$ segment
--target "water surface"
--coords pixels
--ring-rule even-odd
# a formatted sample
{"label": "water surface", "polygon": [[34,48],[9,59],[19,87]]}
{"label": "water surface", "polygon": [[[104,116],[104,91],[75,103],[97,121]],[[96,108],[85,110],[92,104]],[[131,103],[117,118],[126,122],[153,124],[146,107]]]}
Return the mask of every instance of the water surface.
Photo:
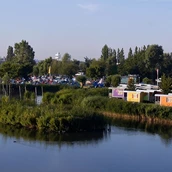
{"label": "water surface", "polygon": [[52,133],[53,134],[40,133],[33,131],[29,131],[22,129],[16,129],[6,126],[0,126],[0,172],[53,172],[57,171],[62,172],[115,172],[113,171],[122,172],[150,172],[172,172],[172,152],[171,129],[164,129],[164,127],[156,128],[156,130],[150,129],[143,127],[139,127],[130,122],[130,124],[118,123],[111,128],[111,132],[95,133],[85,133],[65,134],[60,136]]}

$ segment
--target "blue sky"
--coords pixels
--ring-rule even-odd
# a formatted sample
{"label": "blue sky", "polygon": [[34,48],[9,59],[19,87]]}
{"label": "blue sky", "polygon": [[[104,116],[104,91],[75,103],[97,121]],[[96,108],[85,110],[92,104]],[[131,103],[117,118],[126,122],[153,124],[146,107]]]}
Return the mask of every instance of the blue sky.
{"label": "blue sky", "polygon": [[14,46],[14,43],[19,42],[23,39],[28,41],[35,51],[35,59],[44,59],[54,55],[59,51],[62,55],[67,52],[75,59],[83,60],[85,56],[92,58],[100,58],[102,47],[106,44],[112,48],[124,48],[126,55],[130,47],[141,46],[149,44],[158,44],[163,46],[165,52],[172,52],[172,45],[170,41],[172,40],[172,0],[28,0],[0,0],[0,56],[5,56],[9,45]]}

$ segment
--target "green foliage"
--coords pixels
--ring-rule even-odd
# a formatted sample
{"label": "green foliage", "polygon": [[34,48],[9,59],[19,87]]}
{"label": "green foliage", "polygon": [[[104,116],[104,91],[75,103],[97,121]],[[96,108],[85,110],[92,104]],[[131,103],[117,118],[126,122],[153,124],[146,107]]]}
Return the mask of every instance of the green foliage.
{"label": "green foliage", "polygon": [[71,61],[71,55],[67,53],[65,53],[62,58],[62,62],[65,63]]}
{"label": "green foliage", "polygon": [[77,76],[76,79],[79,83],[80,82],[81,87],[83,87],[84,86],[87,79],[86,77],[81,75],[82,76]]}
{"label": "green foliage", "polygon": [[105,85],[106,87],[110,87],[111,86],[112,76],[111,74],[110,76],[108,76],[105,80]]}
{"label": "green foliage", "polygon": [[97,109],[101,110],[99,109],[104,109],[105,107],[106,102],[108,101],[108,97],[98,96],[90,96],[85,98],[84,98],[82,102],[81,101],[81,106],[85,108],[92,108],[97,110]]}
{"label": "green foliage", "polygon": [[111,79],[111,83],[113,87],[115,87],[119,86],[121,80],[121,76],[119,75],[113,75]]}
{"label": "green foliage", "polygon": [[44,93],[42,100],[44,103],[50,103],[52,98],[54,97],[54,94],[49,92],[45,92],[47,93]]}
{"label": "green foliage", "polygon": [[56,59],[52,59],[51,68],[51,74],[53,75],[57,75],[61,73],[61,61],[57,61]]}
{"label": "green foliage", "polygon": [[5,62],[1,64],[0,65],[0,76],[3,77],[7,72],[10,78],[15,78],[19,76],[21,66],[20,65],[20,64],[15,63],[7,61],[8,62]]}
{"label": "green foliage", "polygon": [[163,61],[163,50],[162,46],[156,45],[152,45],[148,47],[145,53],[145,66],[150,72],[152,76],[152,79],[155,79],[156,78],[154,72],[155,74],[155,69],[160,68],[161,65],[162,67]]}
{"label": "green foliage", "polygon": [[172,80],[170,77],[166,77],[164,73],[161,77],[161,82],[160,87],[165,95],[166,94],[167,94],[171,92]]}
{"label": "green foliage", "polygon": [[100,60],[96,60],[94,59],[91,64],[89,68],[87,68],[86,73],[87,76],[91,78],[96,78],[94,79],[103,78],[101,77],[105,76],[105,68],[106,66],[104,61]]}
{"label": "green foliage", "polygon": [[2,96],[1,100],[3,104],[4,103],[5,103],[9,101],[9,96]]}
{"label": "green foliage", "polygon": [[49,67],[51,67],[52,61],[52,57],[48,57],[50,58],[46,58],[45,60],[41,61],[36,65],[33,67],[33,74],[37,76],[40,75],[48,74],[49,72]]}
{"label": "green foliage", "polygon": [[118,59],[120,64],[124,63],[125,59],[124,50],[123,47],[119,53],[119,59]]}
{"label": "green foliage", "polygon": [[38,76],[39,76],[39,69],[37,65],[36,64],[33,68],[33,75]]}
{"label": "green foliage", "polygon": [[32,92],[31,95],[31,100],[35,100],[36,96],[34,92]]}
{"label": "green foliage", "polygon": [[36,128],[40,130],[52,131],[56,132],[85,131],[102,130],[104,129],[106,125],[106,121],[102,114],[99,113],[92,110],[87,110],[83,108],[79,107],[74,107],[67,111],[65,110],[58,109],[56,105],[52,106],[46,105],[48,106],[29,106],[20,102],[15,103],[11,101],[11,102],[7,101],[9,102],[3,102],[3,104],[0,104],[1,108],[0,109],[0,123],[21,126],[29,128]]}
{"label": "green foliage", "polygon": [[22,64],[26,63],[30,63],[32,64],[34,63],[34,59],[35,51],[34,53],[33,49],[26,40],[23,40],[19,43],[15,43],[14,48],[15,48],[14,53],[15,56],[14,57],[15,61]]}
{"label": "green foliage", "polygon": [[[108,121],[100,112],[101,111],[116,113],[121,115],[126,114],[130,115],[150,117],[152,118],[156,117],[162,119],[172,119],[172,107],[164,107],[154,104],[149,104],[128,102],[114,98],[108,99],[108,88],[91,88],[89,89],[67,89],[61,90],[54,94],[50,93],[45,93],[43,99],[44,103],[38,106],[34,104],[29,104],[24,101],[9,100],[8,98],[4,97],[1,99],[0,108],[0,123],[27,127],[28,128],[35,128],[41,130],[51,131],[58,132],[81,131],[86,131],[101,130],[105,128]],[[25,93],[25,97],[30,97],[29,92]],[[56,103],[52,103],[53,99],[58,101]]]}
{"label": "green foliage", "polygon": [[144,80],[142,82],[146,84],[151,84],[152,82],[152,80],[146,77],[142,79]]}
{"label": "green foliage", "polygon": [[109,56],[109,47],[106,45],[104,45],[103,49],[102,47],[102,51],[101,60],[102,58],[105,62],[108,58]]}
{"label": "green foliage", "polygon": [[128,53],[128,57],[129,59],[133,57],[133,53],[131,48],[130,48]]}
{"label": "green foliage", "polygon": [[6,60],[8,61],[12,61],[14,56],[13,47],[11,46],[9,46],[7,52]]}
{"label": "green foliage", "polygon": [[107,87],[111,86],[115,87],[119,86],[119,85],[121,81],[121,76],[117,74],[115,75],[111,75],[106,78],[106,85]]}
{"label": "green foliage", "polygon": [[135,91],[136,87],[135,89],[135,83],[133,78],[129,78],[127,86],[127,90],[134,91]]}
{"label": "green foliage", "polygon": [[61,70],[61,74],[66,75],[70,77],[71,77],[76,74],[79,69],[79,66],[74,63],[73,61],[68,61],[70,62],[62,63]]}
{"label": "green foliage", "polygon": [[153,83],[156,78],[156,69],[159,69],[159,74],[165,73],[167,75],[172,76],[172,58],[170,53],[163,53],[163,48],[159,45],[152,45],[140,47],[135,47],[134,52],[130,47],[127,58],[124,57],[124,48],[114,50],[106,45],[102,48],[102,53],[100,59],[91,59],[85,56],[85,62],[81,62],[77,60],[71,60],[71,56],[67,53],[65,53],[61,61],[56,60],[51,57],[44,60],[35,65],[34,58],[34,52],[32,48],[27,41],[23,40],[22,41],[14,45],[14,53],[13,51],[13,47],[9,46],[7,52],[7,61],[1,64],[0,65],[0,77],[2,78],[7,71],[10,78],[24,77],[27,78],[29,74],[40,75],[47,74],[49,71],[49,67],[51,67],[51,75],[55,75],[59,74],[63,75],[67,75],[71,78],[79,69],[85,72],[87,77],[95,79],[101,78],[104,76],[119,74],[119,75],[138,74],[142,78],[148,77],[152,79]]}
{"label": "green foliage", "polygon": [[72,98],[73,94],[71,93],[66,94],[60,95],[58,100],[60,104],[71,104],[72,102]]}
{"label": "green foliage", "polygon": [[83,93],[85,97],[92,96],[103,96],[108,97],[108,88],[90,88],[82,91],[85,93]]}
{"label": "green foliage", "polygon": [[7,72],[3,77],[2,80],[4,84],[9,84],[10,80],[10,78]]}
{"label": "green foliage", "polygon": [[26,91],[24,94],[24,99],[26,100],[30,100],[31,98],[31,93],[33,92]]}
{"label": "green foliage", "polygon": [[149,117],[154,118],[154,117],[162,119],[172,119],[171,112],[172,114],[172,108],[170,107],[164,107],[154,104],[136,103],[130,102],[126,102],[126,101],[113,98],[110,98],[106,104],[106,111],[115,113],[123,115],[124,114],[140,116],[142,115],[146,117]]}
{"label": "green foliage", "polygon": [[[64,75],[69,75],[67,76],[72,77],[79,69],[79,64],[75,61],[71,61],[71,56],[67,53],[63,56],[62,61],[58,61],[54,59],[51,58],[53,57],[50,57],[40,62],[35,66],[34,65],[33,72],[36,75],[41,75],[48,74],[49,72],[52,74],[50,75],[55,75],[59,74]],[[50,72],[49,69],[51,66],[51,70]]]}
{"label": "green foliage", "polygon": [[1,77],[7,72],[11,78],[22,77],[23,77],[27,78],[28,76],[32,71],[34,63],[34,53],[33,49],[29,44],[29,43],[24,40],[23,40],[19,43],[15,43],[14,48],[14,54],[13,51],[13,47],[9,46],[7,52],[7,61],[1,65],[0,73]]}

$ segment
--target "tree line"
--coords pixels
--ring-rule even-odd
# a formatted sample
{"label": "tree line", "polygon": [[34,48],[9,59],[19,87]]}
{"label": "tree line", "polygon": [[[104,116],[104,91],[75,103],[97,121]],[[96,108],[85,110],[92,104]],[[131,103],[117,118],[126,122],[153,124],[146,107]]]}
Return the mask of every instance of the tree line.
{"label": "tree line", "polygon": [[51,73],[51,75],[66,75],[71,77],[79,71],[84,72],[88,78],[97,79],[104,77],[116,75],[120,75],[121,76],[131,74],[136,74],[140,76],[141,81],[147,77],[148,81],[154,82],[157,77],[157,68],[159,72],[159,77],[163,74],[170,77],[172,76],[172,53],[165,53],[162,46],[157,44],[140,47],[136,46],[134,50],[130,48],[127,56],[125,57],[124,49],[114,49],[108,46],[109,45],[104,45],[101,51],[101,55],[99,59],[84,57],[84,61],[80,61],[76,59],[72,59],[69,53],[64,54],[61,61],[54,59],[50,57],[37,63],[34,61],[35,53],[33,49],[26,40],[22,40],[21,42],[15,43],[14,47],[10,46],[8,47],[7,52],[6,61],[0,65],[0,77],[2,78],[7,75],[11,78],[23,77],[26,78],[31,75],[35,75],[37,76],[46,74]]}

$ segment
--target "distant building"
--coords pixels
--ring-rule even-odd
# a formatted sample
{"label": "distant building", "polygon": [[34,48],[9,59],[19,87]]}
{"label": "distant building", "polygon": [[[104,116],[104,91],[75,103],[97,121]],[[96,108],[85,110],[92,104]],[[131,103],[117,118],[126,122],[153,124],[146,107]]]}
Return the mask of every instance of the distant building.
{"label": "distant building", "polygon": [[137,75],[129,75],[127,76],[121,76],[121,84],[128,84],[128,81],[130,78],[134,79],[134,83],[139,83],[140,81],[139,82],[140,78],[139,80],[140,77]]}
{"label": "distant building", "polygon": [[61,54],[58,52],[59,53],[55,54],[55,59],[57,60],[61,60]]}
{"label": "distant building", "polygon": [[84,72],[79,72],[74,75],[76,76],[84,76]]}
{"label": "distant building", "polygon": [[0,57],[0,64],[1,64],[6,61],[6,58],[4,57]]}

